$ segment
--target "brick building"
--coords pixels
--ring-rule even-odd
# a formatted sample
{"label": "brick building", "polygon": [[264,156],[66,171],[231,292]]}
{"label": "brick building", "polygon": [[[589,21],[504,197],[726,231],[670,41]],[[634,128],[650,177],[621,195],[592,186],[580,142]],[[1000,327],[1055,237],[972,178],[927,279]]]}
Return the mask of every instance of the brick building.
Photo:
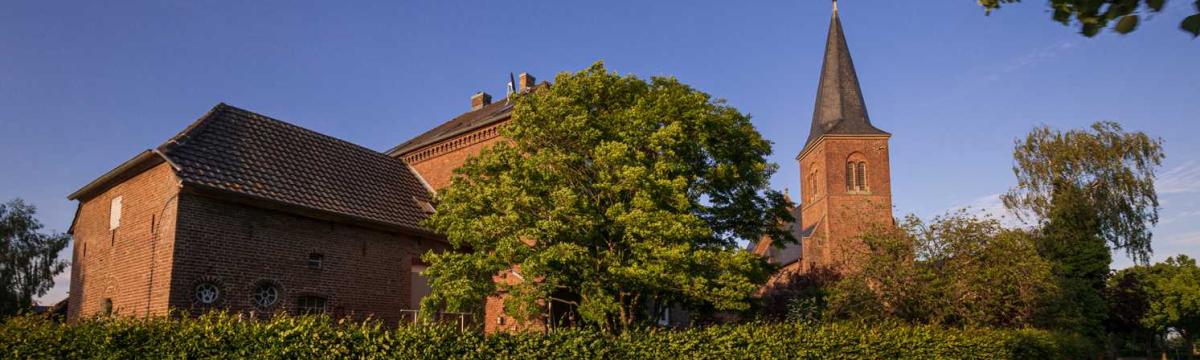
{"label": "brick building", "polygon": [[[481,92],[471,97],[470,110],[383,153],[378,152],[222,103],[163,145],[138,155],[69,196],[80,203],[71,231],[75,238],[69,307],[69,318],[108,312],[144,316],[165,314],[170,309],[200,311],[215,308],[261,313],[318,311],[336,315],[369,315],[389,322],[405,317],[428,291],[419,257],[425,251],[446,249],[444,239],[419,227],[419,222],[433,212],[430,202],[437,191],[449,185],[455,169],[484,148],[502,139],[498,129],[511,119],[512,103]],[[794,223],[787,225],[800,243],[781,247],[772,246],[772,239],[761,239],[749,249],[784,267],[765,290],[795,274],[822,267],[842,271],[854,268],[849,254],[859,246],[854,237],[871,225],[892,225],[888,134],[871,124],[835,6],[830,25],[810,132],[797,157],[802,177],[802,202],[793,208]],[[487,298],[484,311],[485,331],[543,327],[541,322],[517,322],[503,314],[503,293]],[[533,76],[522,73],[515,87],[516,96],[524,96],[547,83],[537,84]],[[496,282],[525,281],[516,267],[495,275]]]}
{"label": "brick building", "polygon": [[442,238],[417,226],[429,213],[431,192],[404,162],[356,145],[221,103],[170,140],[129,160],[68,197],[80,203],[70,231],[75,239],[69,299],[69,318],[105,313],[141,316],[162,315],[173,309],[200,311],[216,308],[259,314],[325,312],[338,316],[369,316],[391,322],[399,321],[428,288],[420,276],[419,254],[445,246]]}

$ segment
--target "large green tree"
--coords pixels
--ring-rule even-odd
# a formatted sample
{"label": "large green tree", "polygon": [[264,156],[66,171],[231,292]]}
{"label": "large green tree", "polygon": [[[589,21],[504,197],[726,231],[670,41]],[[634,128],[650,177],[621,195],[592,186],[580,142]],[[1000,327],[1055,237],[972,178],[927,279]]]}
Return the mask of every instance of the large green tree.
{"label": "large green tree", "polygon": [[[1167,0],[1048,0],[1053,20],[1067,26],[1078,26],[1081,34],[1091,38],[1111,24],[1114,31],[1124,34],[1136,30],[1142,18],[1152,16],[1163,11],[1168,5]],[[1186,17],[1180,22],[1180,28],[1195,37],[1200,35],[1200,0],[1175,0],[1179,1],[1191,1],[1196,13]],[[1022,0],[977,0],[986,10],[988,14],[1000,8],[1002,4],[1016,3]]]}
{"label": "large green tree", "polygon": [[1136,262],[1146,264],[1152,251],[1150,227],[1157,223],[1159,204],[1154,186],[1155,172],[1165,155],[1162,150],[1161,139],[1153,138],[1141,132],[1125,132],[1116,122],[1097,122],[1088,129],[1060,131],[1045,127],[1037,127],[1023,139],[1016,139],[1013,170],[1018,184],[1001,197],[1005,206],[1021,218],[1042,226],[1051,221],[1055,206],[1055,199],[1061,190],[1079,191],[1073,200],[1081,203],[1070,205],[1093,210],[1095,223],[1087,225],[1114,249],[1122,249]]}
{"label": "large green tree", "polygon": [[1107,312],[1104,291],[1112,260],[1112,255],[1100,231],[1098,212],[1084,196],[1084,191],[1073,186],[1063,186],[1055,189],[1050,211],[1036,238],[1038,254],[1051,263],[1059,291],[1046,298],[1045,304],[1039,309],[1039,326],[1070,331],[1087,335],[1093,339],[1101,339],[1105,333],[1103,327]]}
{"label": "large green tree", "polygon": [[[695,310],[747,310],[751,296],[766,279],[769,269],[762,259],[739,249],[738,241],[756,239],[765,234],[790,242],[792,237],[775,224],[790,220],[784,195],[766,188],[776,166],[765,161],[772,147],[753,127],[747,116],[704,93],[665,76],[647,80],[612,73],[599,62],[584,71],[558,74],[552,86],[508,99],[515,102],[512,119],[501,131],[506,140],[465,161],[449,187],[440,192],[436,213],[425,223],[446,236],[456,251],[425,254],[433,290],[422,308],[474,309],[484,297],[503,290],[509,297],[505,310],[521,319],[538,315],[548,302],[573,307],[585,323],[615,331],[651,319],[666,306],[681,306]],[[524,281],[493,283],[493,276],[512,268]]]}
{"label": "large green tree", "polygon": [[69,236],[64,234],[50,234],[41,232],[42,224],[34,217],[36,209],[18,198],[5,204],[0,204],[0,315],[7,315],[31,308],[34,297],[44,295],[54,284],[53,277],[65,270],[66,262],[58,259],[58,254],[69,243]]}
{"label": "large green tree", "polygon": [[1158,220],[1158,201],[1154,186],[1155,170],[1164,157],[1160,140],[1139,132],[1125,132],[1116,122],[1097,122],[1089,129],[1060,131],[1045,127],[1034,128],[1025,138],[1016,140],[1014,156],[1017,185],[1002,197],[1004,204],[1022,219],[1030,221],[1039,229],[1037,239],[1038,254],[1051,262],[1059,292],[1047,298],[1038,315],[1040,326],[1083,333],[1096,340],[1102,339],[1107,311],[1104,293],[1112,259],[1111,249],[1122,249],[1136,262],[1145,264],[1151,253],[1151,228]]}

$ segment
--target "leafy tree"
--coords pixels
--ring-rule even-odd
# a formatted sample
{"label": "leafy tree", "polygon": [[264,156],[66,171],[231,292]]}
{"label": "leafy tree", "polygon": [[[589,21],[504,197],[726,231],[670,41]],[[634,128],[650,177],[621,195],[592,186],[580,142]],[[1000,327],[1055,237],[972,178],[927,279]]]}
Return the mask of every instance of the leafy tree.
{"label": "leafy tree", "polygon": [[66,262],[57,258],[60,251],[68,244],[69,236],[64,234],[47,234],[41,232],[42,224],[34,217],[36,209],[18,198],[5,204],[0,204],[0,315],[8,315],[31,308],[34,297],[44,295],[54,284],[54,276],[65,270]]}
{"label": "leafy tree", "polygon": [[[1135,266],[1117,271],[1109,278],[1105,293],[1105,298],[1108,309],[1105,325],[1108,332],[1113,335],[1114,345],[1131,345],[1133,349],[1141,348],[1145,353],[1147,358],[1152,358],[1153,344],[1157,333],[1143,325],[1142,320],[1149,310],[1150,304],[1149,294],[1146,290],[1147,284],[1146,273],[1147,267],[1141,266]],[[1120,355],[1123,347],[1118,347],[1114,355]]]}
{"label": "leafy tree", "polygon": [[1032,324],[1035,311],[1045,296],[1055,291],[1050,265],[1037,255],[1032,234],[1022,230],[1004,229],[996,219],[975,217],[962,211],[935,218],[928,224],[910,214],[899,228],[881,228],[867,232],[861,237],[868,251],[860,256],[862,269],[834,285],[829,296],[830,316],[834,318],[897,319],[915,323],[1010,327],[1020,327]]}
{"label": "leafy tree", "polygon": [[1200,334],[1200,271],[1195,260],[1182,254],[1150,267],[1147,276],[1147,292],[1150,300],[1148,310],[1142,320],[1142,325],[1163,334],[1170,328],[1179,333],[1184,341],[1186,352],[1190,360],[1197,334]]}
{"label": "leafy tree", "polygon": [[[738,248],[738,239],[756,239],[765,234],[786,241],[795,241],[775,224],[791,220],[783,194],[767,188],[769,177],[777,167],[765,160],[772,147],[752,126],[748,116],[672,78],[655,77],[648,81],[607,71],[601,62],[579,73],[560,73],[552,86],[509,99],[515,103],[511,122],[500,131],[507,140],[487,149],[458,168],[452,184],[441,192],[437,212],[425,224],[446,236],[457,252],[426,254],[433,291],[421,307],[428,309],[444,306],[456,310],[473,309],[481,299],[500,290],[507,292],[506,310],[519,318],[535,318],[548,301],[573,306],[585,323],[617,331],[647,320],[668,306],[727,311],[747,310],[752,293],[765,281],[770,269],[763,260]],[[494,283],[493,276],[510,268],[520,274],[524,281]]]}
{"label": "leafy tree", "polygon": [[1013,170],[1017,178],[1017,186],[1002,196],[1003,203],[1019,217],[1043,225],[1050,221],[1057,192],[1061,190],[1079,190],[1077,201],[1083,203],[1071,205],[1094,210],[1095,223],[1092,229],[1114,249],[1123,249],[1135,262],[1146,263],[1151,253],[1151,226],[1158,221],[1158,201],[1154,186],[1155,170],[1164,157],[1160,139],[1152,138],[1141,132],[1126,133],[1116,122],[1096,122],[1089,130],[1071,130],[1062,132],[1045,127],[1034,128],[1024,140],[1016,140]]}
{"label": "leafy tree", "polygon": [[[1109,282],[1110,301],[1114,302],[1110,326],[1118,327],[1119,333],[1135,335],[1150,333],[1157,336],[1160,349],[1165,352],[1168,332],[1173,331],[1179,334],[1185,344],[1184,349],[1192,349],[1197,335],[1200,331],[1200,267],[1196,266],[1196,261],[1184,255],[1179,255],[1162,262],[1147,266],[1140,265],[1118,271]],[[1147,346],[1148,351],[1153,346]]]}
{"label": "leafy tree", "polygon": [[[1167,0],[1050,0],[1049,4],[1052,11],[1052,19],[1064,25],[1072,25],[1073,21],[1079,26],[1081,34],[1088,37],[1094,36],[1114,22],[1113,30],[1121,34],[1125,34],[1136,30],[1142,16],[1149,16],[1153,13],[1158,13],[1166,8]],[[1194,0],[1193,5],[1197,13],[1184,18],[1180,24],[1181,29],[1192,34],[1193,37],[1200,36],[1200,0]],[[1003,4],[1020,2],[1022,0],[978,0],[988,13],[999,8]]]}
{"label": "leafy tree", "polygon": [[1039,323],[1043,327],[1067,330],[1086,335],[1093,339],[1101,339],[1104,334],[1103,324],[1107,313],[1104,292],[1112,260],[1110,251],[1100,234],[1097,210],[1091,207],[1083,196],[1083,191],[1073,186],[1066,185],[1056,189],[1048,219],[1036,239],[1038,254],[1052,264],[1052,270],[1060,291],[1049,297],[1039,311]]}

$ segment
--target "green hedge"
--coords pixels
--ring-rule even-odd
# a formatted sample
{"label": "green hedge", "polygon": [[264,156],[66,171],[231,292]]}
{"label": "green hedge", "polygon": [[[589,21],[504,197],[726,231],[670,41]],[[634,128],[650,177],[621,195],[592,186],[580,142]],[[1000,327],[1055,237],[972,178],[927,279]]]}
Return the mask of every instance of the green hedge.
{"label": "green hedge", "polygon": [[58,324],[29,315],[6,319],[0,327],[0,358],[71,358],[137,359],[182,358],[423,358],[484,359],[507,358],[533,359],[552,358],[584,359],[599,358],[632,359],[773,359],[895,359],[1056,359],[1089,357],[1082,338],[1035,330],[947,329],[937,327],[843,323],[812,326],[796,324],[759,324],[725,325],[687,330],[635,330],[615,336],[584,329],[563,330],[547,334],[535,333],[485,335],[443,327],[404,327],[388,331],[376,325],[334,322],[324,318],[304,317],[281,317],[268,321],[250,321],[217,313],[196,319],[92,319],[73,324]]}

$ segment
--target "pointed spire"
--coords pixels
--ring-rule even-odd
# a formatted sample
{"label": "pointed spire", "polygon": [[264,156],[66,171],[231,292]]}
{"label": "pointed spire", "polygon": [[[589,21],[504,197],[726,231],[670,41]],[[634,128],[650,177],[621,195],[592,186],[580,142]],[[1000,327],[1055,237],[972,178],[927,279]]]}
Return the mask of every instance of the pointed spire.
{"label": "pointed spire", "polygon": [[814,110],[811,130],[804,149],[826,134],[841,134],[884,135],[889,134],[877,128],[870,123],[865,104],[838,14],[837,1],[834,0],[832,14]]}

